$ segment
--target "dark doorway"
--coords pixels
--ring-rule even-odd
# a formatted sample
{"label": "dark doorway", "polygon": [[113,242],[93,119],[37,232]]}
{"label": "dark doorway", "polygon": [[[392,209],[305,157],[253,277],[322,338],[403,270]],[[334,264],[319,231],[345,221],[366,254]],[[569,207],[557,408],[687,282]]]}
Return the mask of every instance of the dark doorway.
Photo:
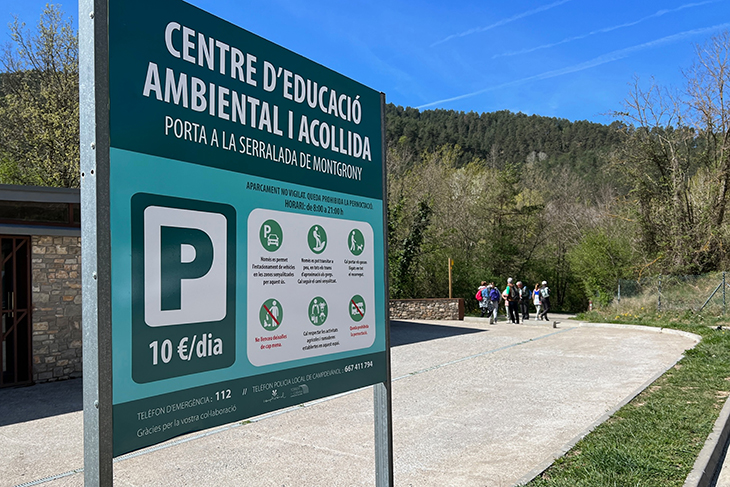
{"label": "dark doorway", "polygon": [[0,287],[0,295],[2,302],[0,321],[0,336],[2,340],[0,347],[0,363],[2,370],[0,377],[0,387],[24,385],[32,383],[31,312],[30,237],[0,236],[0,259],[1,264]]}

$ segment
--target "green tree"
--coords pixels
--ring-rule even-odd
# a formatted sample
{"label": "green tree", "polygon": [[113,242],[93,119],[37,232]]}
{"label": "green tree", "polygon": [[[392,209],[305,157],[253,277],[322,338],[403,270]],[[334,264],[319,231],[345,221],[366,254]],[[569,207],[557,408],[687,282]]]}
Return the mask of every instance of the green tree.
{"label": "green tree", "polygon": [[696,47],[695,61],[691,67],[684,71],[686,84],[684,90],[675,93],[652,84],[648,88],[639,86],[638,79],[625,103],[625,110],[617,113],[627,124],[622,131],[624,142],[616,158],[619,173],[625,176],[625,184],[631,188],[634,217],[638,223],[642,251],[656,272],[697,274],[722,269],[730,263],[730,256],[725,249],[730,245],[730,228],[726,218],[730,184],[730,102],[724,90],[730,81],[730,33],[724,32]]}
{"label": "green tree", "polygon": [[12,42],[7,44],[0,58],[0,63],[4,69],[0,103],[0,183],[70,187],[79,187],[79,142],[78,39],[70,19],[65,18],[58,5],[46,5],[35,30],[31,30],[16,18],[9,26]]}
{"label": "green tree", "polygon": [[603,229],[595,229],[587,233],[579,244],[570,250],[568,257],[572,268],[583,286],[586,296],[595,297],[597,303],[603,306],[607,305],[613,298],[619,279],[630,275],[634,256],[630,244],[627,240],[616,235],[610,235]]}
{"label": "green tree", "polygon": [[411,224],[409,233],[400,245],[392,245],[390,253],[390,264],[392,269],[391,290],[391,295],[396,298],[416,298],[416,278],[415,269],[418,260],[421,255],[424,234],[430,223],[431,209],[427,202],[421,201],[418,206],[418,210]]}

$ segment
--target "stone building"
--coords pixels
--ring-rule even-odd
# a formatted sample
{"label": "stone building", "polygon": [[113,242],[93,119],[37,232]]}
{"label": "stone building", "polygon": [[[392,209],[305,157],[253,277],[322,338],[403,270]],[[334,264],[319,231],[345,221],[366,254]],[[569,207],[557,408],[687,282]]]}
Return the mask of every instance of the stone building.
{"label": "stone building", "polygon": [[0,362],[2,369],[0,376],[0,387],[21,385],[80,376],[82,359],[81,302],[80,193],[78,189],[71,189],[0,185],[0,294],[2,305],[0,312]]}

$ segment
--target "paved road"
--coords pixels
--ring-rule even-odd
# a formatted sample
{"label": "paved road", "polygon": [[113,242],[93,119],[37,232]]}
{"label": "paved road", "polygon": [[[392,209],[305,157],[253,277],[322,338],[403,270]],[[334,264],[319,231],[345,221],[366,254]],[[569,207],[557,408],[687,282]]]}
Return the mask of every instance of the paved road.
{"label": "paved road", "polygon": [[[672,365],[696,342],[684,335],[645,329],[585,326],[557,317],[561,322],[556,330],[546,323],[488,325],[484,322],[393,322],[392,327],[392,356],[395,481],[398,486],[509,486],[548,465],[552,458]],[[114,464],[116,486],[218,485],[227,486],[333,486],[374,485],[372,388],[368,388],[261,417],[245,425],[236,424],[170,441],[162,447],[125,457]],[[65,475],[37,484],[46,487],[78,486],[83,484],[82,460],[80,380],[0,391],[0,486],[13,486],[54,476]]]}

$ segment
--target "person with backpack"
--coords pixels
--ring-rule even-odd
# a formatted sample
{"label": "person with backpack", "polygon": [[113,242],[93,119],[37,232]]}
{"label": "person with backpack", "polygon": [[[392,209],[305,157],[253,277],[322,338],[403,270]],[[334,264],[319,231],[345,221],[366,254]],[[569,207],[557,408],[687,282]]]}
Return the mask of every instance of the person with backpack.
{"label": "person with backpack", "polygon": [[488,291],[485,297],[484,291],[487,287],[486,285],[486,281],[482,281],[476,293],[475,298],[477,299],[481,313],[481,317],[484,317],[488,310],[489,306],[489,300]]}
{"label": "person with backpack", "polygon": [[497,320],[498,312],[498,308],[501,296],[499,291],[492,281],[490,282],[484,292],[488,291],[489,301],[489,309],[491,309],[490,318],[490,324],[496,324]]}
{"label": "person with backpack", "polygon": [[517,298],[517,294],[514,287],[512,278],[508,278],[506,287],[502,294],[502,296],[505,301],[505,307],[511,323],[515,324],[519,324],[518,303]]}
{"label": "person with backpack", "polygon": [[547,285],[547,281],[542,281],[540,291],[540,301],[542,309],[541,313],[538,317],[538,319],[543,319],[549,321],[547,314],[550,308],[549,289]]}

